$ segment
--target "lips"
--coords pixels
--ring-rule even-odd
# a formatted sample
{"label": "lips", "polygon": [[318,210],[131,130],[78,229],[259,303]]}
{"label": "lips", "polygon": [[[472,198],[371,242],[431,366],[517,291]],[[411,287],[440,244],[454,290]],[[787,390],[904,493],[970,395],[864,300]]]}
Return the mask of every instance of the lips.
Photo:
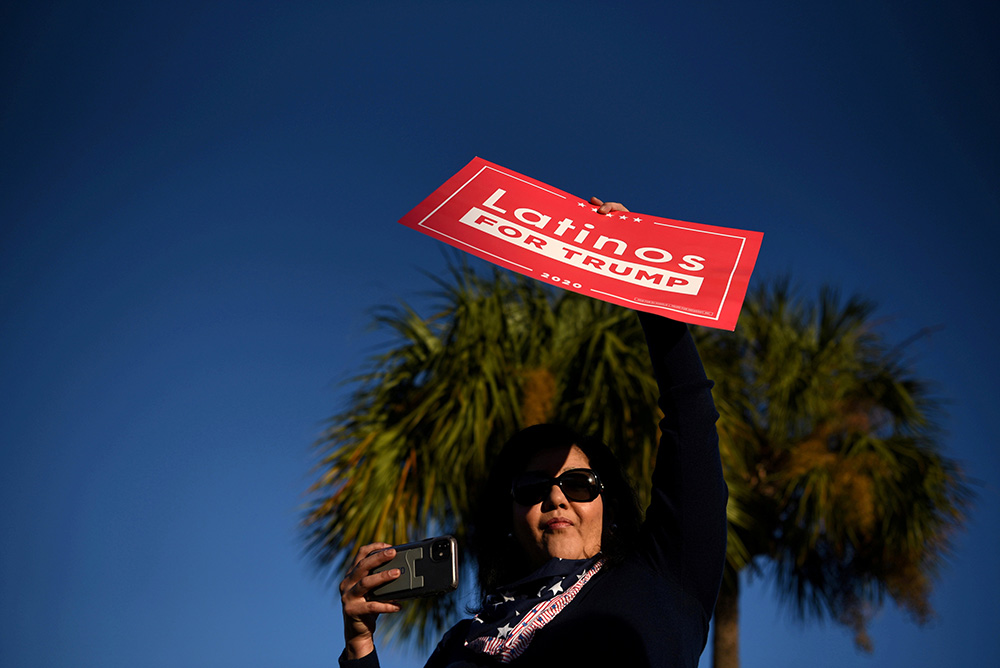
{"label": "lips", "polygon": [[562,529],[572,527],[573,525],[572,521],[566,518],[561,517],[557,517],[548,521],[545,525],[546,529],[551,530]]}

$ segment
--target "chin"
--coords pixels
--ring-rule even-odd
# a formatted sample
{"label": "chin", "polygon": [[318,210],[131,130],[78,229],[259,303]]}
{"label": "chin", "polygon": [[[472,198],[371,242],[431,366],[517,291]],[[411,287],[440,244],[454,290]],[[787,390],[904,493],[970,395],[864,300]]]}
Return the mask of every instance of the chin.
{"label": "chin", "polygon": [[586,558],[585,552],[582,548],[571,546],[561,546],[554,549],[550,549],[547,556],[564,559],[581,559]]}

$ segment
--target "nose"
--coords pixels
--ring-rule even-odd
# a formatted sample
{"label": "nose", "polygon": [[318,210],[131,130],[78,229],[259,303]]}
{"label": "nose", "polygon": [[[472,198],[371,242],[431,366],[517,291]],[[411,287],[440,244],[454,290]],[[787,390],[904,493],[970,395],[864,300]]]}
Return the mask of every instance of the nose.
{"label": "nose", "polygon": [[569,503],[558,484],[552,484],[550,487],[548,492],[542,501],[542,507],[543,511],[547,509],[562,507],[568,507]]}

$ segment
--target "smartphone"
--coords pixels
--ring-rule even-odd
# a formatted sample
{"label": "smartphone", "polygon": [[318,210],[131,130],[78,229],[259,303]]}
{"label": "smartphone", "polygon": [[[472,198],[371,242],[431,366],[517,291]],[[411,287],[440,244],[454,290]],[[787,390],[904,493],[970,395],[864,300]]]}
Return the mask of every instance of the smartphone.
{"label": "smartphone", "polygon": [[451,536],[441,536],[403,545],[395,546],[396,556],[390,561],[372,570],[372,574],[399,567],[401,574],[397,579],[371,591],[367,596],[368,600],[386,601],[435,595],[445,593],[456,589],[458,585],[458,562],[457,541]]}

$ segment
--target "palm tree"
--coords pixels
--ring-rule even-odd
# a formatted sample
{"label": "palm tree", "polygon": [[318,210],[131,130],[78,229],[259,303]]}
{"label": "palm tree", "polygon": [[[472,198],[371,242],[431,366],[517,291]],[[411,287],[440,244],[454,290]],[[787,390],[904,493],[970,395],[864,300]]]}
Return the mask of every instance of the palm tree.
{"label": "palm tree", "polygon": [[[701,352],[717,387],[723,459],[732,493],[726,581],[717,611],[716,665],[737,666],[739,648],[725,639],[738,637],[738,572],[772,563],[780,587],[804,614],[829,614],[863,634],[866,605],[879,605],[885,592],[910,610],[926,615],[930,576],[947,546],[948,529],[958,526],[966,492],[952,464],[934,453],[933,408],[921,383],[911,378],[897,351],[888,350],[868,322],[871,306],[855,298],[842,307],[828,291],[814,308],[790,299],[786,284],[761,289],[749,298],[736,334],[699,330]],[[443,307],[428,319],[406,306],[379,311],[375,320],[398,338],[387,352],[373,359],[371,371],[360,377],[349,407],[333,418],[320,443],[321,460],[304,523],[308,550],[337,575],[359,545],[376,539],[396,543],[445,531],[464,539],[472,490],[485,479],[489,463],[507,437],[523,426],[553,419],[612,442],[646,502],[657,434],[656,386],[649,369],[642,331],[632,312],[570,293],[551,291],[538,282],[496,270],[485,278],[463,264],[452,269],[451,281],[438,280]],[[416,601],[389,619],[391,631],[425,644],[457,615],[456,596],[436,601]]]}
{"label": "palm tree", "polygon": [[[372,370],[360,377],[349,408],[333,418],[320,443],[319,478],[310,490],[313,496],[304,522],[308,551],[338,574],[359,545],[378,540],[397,544],[421,536],[447,532],[464,539],[472,491],[486,479],[488,464],[508,437],[523,426],[556,419],[616,442],[625,437],[632,446],[620,455],[648,479],[656,441],[656,384],[648,372],[641,329],[630,312],[598,301],[566,297],[534,281],[497,270],[484,279],[465,264],[452,267],[450,281],[438,280],[442,310],[425,320],[407,306],[379,310],[375,320],[398,337],[393,348],[372,360]],[[439,600],[411,602],[402,614],[388,617],[389,635],[399,631],[423,644],[431,640],[456,611],[456,595]]]}
{"label": "palm tree", "polygon": [[928,620],[931,581],[947,551],[949,535],[960,526],[971,495],[955,464],[938,453],[937,405],[931,398],[927,382],[915,377],[904,357],[905,346],[890,347],[872,325],[873,304],[856,296],[843,303],[834,290],[824,289],[814,304],[795,299],[786,280],[761,287],[749,296],[735,334],[701,330],[700,343],[710,376],[717,379],[716,396],[722,416],[719,426],[724,466],[731,493],[730,514],[742,520],[731,524],[727,571],[715,614],[714,660],[716,668],[738,667],[738,572],[745,567],[772,573],[780,593],[801,617],[830,618],[853,629],[857,646],[870,651],[873,645],[866,631],[867,621],[887,594],[920,624]]}

